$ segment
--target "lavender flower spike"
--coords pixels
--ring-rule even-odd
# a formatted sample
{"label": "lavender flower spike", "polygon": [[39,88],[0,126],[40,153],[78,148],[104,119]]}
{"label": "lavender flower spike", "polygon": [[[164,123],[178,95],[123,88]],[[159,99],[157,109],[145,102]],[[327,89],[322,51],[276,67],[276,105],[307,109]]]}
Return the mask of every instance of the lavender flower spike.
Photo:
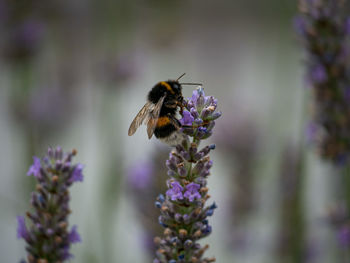
{"label": "lavender flower spike", "polygon": [[160,195],[156,202],[156,207],[160,208],[159,223],[165,228],[163,237],[155,237],[154,241],[158,249],[153,263],[186,263],[190,262],[203,263],[215,262],[215,258],[203,258],[204,251],[208,249],[208,245],[203,246],[197,241],[210,234],[212,229],[208,222],[207,217],[212,216],[217,207],[215,203],[206,206],[206,202],[210,197],[208,194],[207,179],[212,163],[208,154],[211,150],[215,149],[215,145],[206,146],[202,149],[198,149],[200,142],[205,139],[211,136],[213,128],[215,124],[215,120],[221,116],[221,112],[216,112],[217,100],[213,97],[209,96],[205,96],[203,88],[199,87],[194,91],[192,97],[185,101],[185,108],[182,114],[181,124],[183,125],[182,132],[192,138],[192,142],[188,139],[184,140],[181,145],[177,145],[171,152],[166,164],[168,168],[168,174],[171,178],[167,182],[168,189],[165,195]]}
{"label": "lavender flower spike", "polygon": [[296,30],[300,35],[307,54],[307,77],[308,83],[313,89],[315,103],[314,112],[314,122],[317,127],[314,140],[319,142],[320,150],[323,157],[337,164],[344,164],[350,161],[350,95],[349,46],[349,19],[346,19],[344,13],[347,9],[343,4],[347,1],[339,0],[300,0],[299,8],[300,14],[295,21]]}
{"label": "lavender flower spike", "polygon": [[74,182],[83,180],[83,176],[82,172],[83,166],[80,164],[72,164],[72,158],[76,154],[76,150],[67,153],[63,153],[61,147],[55,149],[49,148],[47,156],[42,159],[34,156],[34,163],[30,168],[27,174],[34,176],[37,181],[36,191],[32,192],[31,201],[33,211],[25,213],[30,224],[26,225],[25,219],[22,215],[17,217],[18,224],[17,233],[17,238],[22,238],[26,241],[27,259],[27,263],[47,262],[64,262],[72,258],[70,251],[71,244],[82,241],[77,231],[77,226],[73,226],[69,232],[68,223],[68,215],[72,212],[69,208],[69,200],[70,198],[68,189]]}

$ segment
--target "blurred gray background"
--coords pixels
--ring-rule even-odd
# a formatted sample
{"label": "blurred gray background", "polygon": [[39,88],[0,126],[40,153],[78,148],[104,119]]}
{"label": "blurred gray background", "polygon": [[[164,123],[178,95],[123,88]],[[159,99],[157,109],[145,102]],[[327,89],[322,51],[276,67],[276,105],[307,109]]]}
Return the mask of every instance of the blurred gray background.
{"label": "blurred gray background", "polygon": [[[133,137],[127,137],[127,129],[134,116],[145,103],[147,92],[160,80],[175,79],[185,72],[184,82],[202,82],[206,95],[214,95],[218,100],[223,115],[218,121],[209,143],[217,143],[217,149],[211,153],[214,164],[209,182],[209,192],[219,207],[210,221],[214,232],[202,242],[211,244],[206,256],[215,256],[220,263],[238,262],[243,263],[347,262],[345,252],[338,246],[335,232],[327,221],[328,208],[338,202],[337,188],[339,180],[330,166],[320,160],[308,141],[306,132],[310,118],[310,90],[304,87],[303,52],[293,29],[292,20],[296,13],[297,2],[288,0],[184,1],[153,0],[119,1],[106,0],[96,1],[40,1],[0,0],[0,161],[1,173],[0,196],[0,262],[16,262],[25,257],[24,241],[16,239],[16,217],[29,209],[30,192],[34,189],[34,178],[25,176],[34,155],[42,157],[49,146],[61,145],[65,151],[75,148],[79,151],[75,160],[84,164],[84,182],[75,184],[71,190],[71,224],[77,224],[83,242],[73,246],[74,262],[151,262],[152,247],[145,245],[145,219],[157,223],[157,211],[145,215],[140,207],[153,207],[153,198],[136,197],[137,187],[130,186],[130,170],[142,163],[151,162],[155,171],[164,171],[164,162],[170,149],[154,139],[148,141],[145,128],[140,128]],[[167,177],[165,172],[154,181],[164,187]],[[183,87],[184,98],[191,96],[193,87]],[[155,156],[161,152],[164,159],[157,162]]]}

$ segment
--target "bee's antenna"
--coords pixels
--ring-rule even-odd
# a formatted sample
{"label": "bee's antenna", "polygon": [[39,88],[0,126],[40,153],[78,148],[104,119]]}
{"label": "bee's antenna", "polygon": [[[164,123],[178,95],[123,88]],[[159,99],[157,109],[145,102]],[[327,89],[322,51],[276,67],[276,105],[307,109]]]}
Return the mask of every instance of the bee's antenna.
{"label": "bee's antenna", "polygon": [[201,83],[179,83],[182,85],[192,85],[203,86],[203,84]]}
{"label": "bee's antenna", "polygon": [[[196,85],[199,86],[197,85],[202,86],[204,85],[201,83],[179,83],[182,85]],[[184,73],[179,77],[178,77],[176,81],[177,81],[183,77],[186,73]]]}
{"label": "bee's antenna", "polygon": [[183,77],[186,73],[183,73],[181,76],[176,79],[176,81],[177,81]]}

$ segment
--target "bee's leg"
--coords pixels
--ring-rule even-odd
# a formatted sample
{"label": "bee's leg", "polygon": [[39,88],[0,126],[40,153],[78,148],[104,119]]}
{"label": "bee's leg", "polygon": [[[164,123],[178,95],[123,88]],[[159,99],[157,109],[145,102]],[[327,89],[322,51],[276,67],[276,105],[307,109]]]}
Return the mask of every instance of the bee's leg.
{"label": "bee's leg", "polygon": [[186,128],[194,127],[195,128],[202,127],[209,124],[209,121],[204,121],[204,122],[200,124],[188,125],[181,125],[181,127],[188,127]]}
{"label": "bee's leg", "polygon": [[178,102],[177,100],[177,104],[180,108],[180,114],[183,115],[183,111],[185,106],[184,104],[184,100],[182,96],[181,96],[179,100]]}
{"label": "bee's leg", "polygon": [[184,106],[185,105],[181,104],[179,105],[180,109],[179,113],[182,115],[183,115]]}
{"label": "bee's leg", "polygon": [[170,120],[174,126],[178,129],[182,127],[182,125],[178,119],[172,115],[170,114],[167,115]]}

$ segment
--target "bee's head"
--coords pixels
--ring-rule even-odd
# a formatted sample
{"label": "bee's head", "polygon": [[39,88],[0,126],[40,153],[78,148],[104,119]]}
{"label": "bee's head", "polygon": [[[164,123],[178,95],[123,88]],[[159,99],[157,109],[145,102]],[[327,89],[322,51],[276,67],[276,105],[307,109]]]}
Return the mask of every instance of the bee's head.
{"label": "bee's head", "polygon": [[181,84],[177,81],[167,81],[167,82],[171,87],[172,92],[171,93],[177,97],[182,96],[182,88]]}
{"label": "bee's head", "polygon": [[156,84],[149,93],[148,96],[148,100],[152,102],[153,103],[157,103],[162,96],[166,95],[166,100],[176,99],[177,100],[181,98],[182,98],[182,89],[181,84],[177,81],[171,80],[167,80],[169,81],[162,81]]}

